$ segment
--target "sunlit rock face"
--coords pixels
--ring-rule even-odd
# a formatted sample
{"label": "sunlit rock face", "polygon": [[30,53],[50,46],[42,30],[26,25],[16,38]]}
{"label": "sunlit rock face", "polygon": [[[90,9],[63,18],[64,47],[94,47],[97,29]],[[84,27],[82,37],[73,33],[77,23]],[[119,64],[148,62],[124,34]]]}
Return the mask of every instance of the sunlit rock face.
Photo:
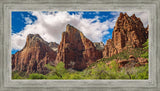
{"label": "sunlit rock face", "polygon": [[65,68],[71,68],[77,70],[82,70],[84,69],[89,65],[94,62],[96,62],[96,60],[102,58],[102,52],[101,50],[97,50],[93,43],[87,38],[83,35],[83,33],[79,31],[79,30],[68,24],[66,27],[66,31],[62,33],[62,39],[60,43],[60,46],[59,46],[57,55],[56,60],[57,63],[61,61],[65,63]]}
{"label": "sunlit rock face", "polygon": [[53,65],[57,54],[55,51],[53,51],[51,47],[49,47],[48,43],[41,38],[38,34],[29,34],[27,37],[26,43],[24,48],[20,51],[19,51],[13,55],[12,56],[12,70],[15,71],[22,72],[26,72],[27,74],[36,72],[39,73],[46,74],[48,71],[46,67],[45,68],[45,64],[49,64]]}
{"label": "sunlit rock face", "polygon": [[133,16],[128,16],[126,12],[125,14],[122,13],[121,12],[116,22],[112,35],[112,39],[107,40],[107,42],[104,48],[103,55],[103,57],[109,57],[113,56],[113,55],[121,52],[129,47],[131,48],[135,48],[142,47],[142,44],[145,43],[148,38],[148,27],[146,28],[144,28],[143,24],[140,19],[135,16],[135,14],[131,15]]}

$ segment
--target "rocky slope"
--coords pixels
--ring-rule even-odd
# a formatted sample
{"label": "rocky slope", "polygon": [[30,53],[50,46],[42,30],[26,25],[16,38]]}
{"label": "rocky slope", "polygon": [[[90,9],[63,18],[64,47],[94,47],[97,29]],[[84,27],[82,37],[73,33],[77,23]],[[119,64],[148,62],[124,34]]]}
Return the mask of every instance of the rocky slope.
{"label": "rocky slope", "polygon": [[129,47],[133,48],[142,47],[142,44],[145,43],[148,38],[148,27],[146,28],[144,28],[143,24],[140,19],[135,16],[135,14],[131,15],[133,16],[129,16],[125,13],[126,14],[121,13],[120,14],[116,22],[112,35],[112,39],[107,40],[107,42],[104,48],[103,55],[103,57],[109,57],[113,56],[113,55],[121,52]]}
{"label": "rocky slope", "polygon": [[55,42],[51,42],[47,44],[49,45],[49,47],[54,51],[58,52],[58,46],[60,45]]}
{"label": "rocky slope", "polygon": [[19,51],[13,55],[12,56],[12,69],[13,71],[24,72],[31,73],[35,72],[39,73],[46,74],[48,71],[45,66],[45,64],[49,64],[48,63],[53,65],[54,61],[55,61],[56,55],[57,53],[50,48],[48,43],[41,38],[38,34],[32,35],[34,34],[29,34],[27,37],[26,43],[24,48],[20,51]]}
{"label": "rocky slope", "polygon": [[[124,67],[131,68],[129,67],[133,67],[146,66],[144,65],[148,64],[148,58],[144,58],[140,57],[136,58],[132,55],[131,56],[130,54],[129,59],[120,59],[122,60],[118,59],[114,59],[114,61],[117,61],[115,62],[119,64],[119,68]],[[111,60],[110,62],[105,63],[109,66],[111,64]]]}
{"label": "rocky slope", "polygon": [[59,46],[57,55],[56,60],[57,63],[61,61],[65,63],[65,68],[71,68],[77,70],[82,70],[86,68],[86,67],[97,60],[97,59],[102,58],[102,51],[96,49],[96,48],[92,42],[83,35],[84,34],[72,26],[68,24],[66,27],[66,31],[62,33],[62,39],[60,43],[60,46]]}

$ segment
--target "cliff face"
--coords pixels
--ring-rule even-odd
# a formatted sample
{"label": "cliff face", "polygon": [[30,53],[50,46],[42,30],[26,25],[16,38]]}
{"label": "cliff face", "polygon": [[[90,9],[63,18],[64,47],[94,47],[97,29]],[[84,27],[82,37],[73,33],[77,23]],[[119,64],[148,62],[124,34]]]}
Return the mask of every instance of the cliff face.
{"label": "cliff face", "polygon": [[148,38],[148,27],[146,28],[144,28],[143,24],[140,19],[135,16],[135,15],[134,13],[131,17],[126,14],[120,13],[120,14],[116,22],[112,35],[112,39],[107,40],[107,42],[104,48],[103,55],[103,57],[110,57],[115,54],[122,52],[123,50],[129,48],[127,47],[135,48],[142,47],[142,45]]}
{"label": "cliff face", "polygon": [[92,42],[83,35],[84,34],[72,26],[68,24],[66,28],[66,30],[62,35],[62,39],[60,43],[60,46],[59,46],[57,55],[56,60],[57,63],[61,61],[63,61],[65,64],[65,68],[72,68],[76,70],[82,70],[84,69],[89,65],[94,62],[98,59],[102,57],[102,51],[96,49],[96,48]]}
{"label": "cliff face", "polygon": [[53,64],[55,60],[56,56],[57,53],[50,48],[48,43],[41,38],[38,34],[32,35],[34,34],[29,34],[27,37],[26,44],[24,48],[20,51],[19,51],[13,55],[12,56],[12,69],[13,71],[24,72],[31,73],[35,72],[39,73],[46,74],[48,71],[46,67],[44,65],[49,63],[49,64],[53,65]]}

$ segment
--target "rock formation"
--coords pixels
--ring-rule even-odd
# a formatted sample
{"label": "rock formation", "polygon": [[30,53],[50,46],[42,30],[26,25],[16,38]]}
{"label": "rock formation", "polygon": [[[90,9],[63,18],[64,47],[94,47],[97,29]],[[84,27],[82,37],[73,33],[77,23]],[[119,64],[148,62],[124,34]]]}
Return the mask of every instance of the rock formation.
{"label": "rock formation", "polygon": [[96,49],[96,48],[92,42],[84,36],[82,32],[79,31],[79,30],[68,24],[66,27],[66,31],[62,33],[62,39],[59,46],[57,55],[56,60],[57,63],[61,61],[65,63],[65,68],[71,68],[77,70],[82,70],[84,69],[89,65],[94,62],[98,59],[102,58],[102,51]]}
{"label": "rock formation", "polygon": [[[26,72],[27,74],[36,72],[37,73],[47,74],[50,71],[44,66],[47,64],[55,65],[61,61],[64,62],[66,70],[67,69],[82,70],[84,69],[94,62],[95,62],[103,57],[110,57],[118,53],[119,53],[128,48],[135,48],[142,47],[142,44],[145,43],[148,38],[148,25],[146,29],[145,27],[144,29],[143,24],[140,19],[141,18],[137,18],[134,13],[131,17],[126,14],[120,13],[120,14],[117,21],[116,22],[112,35],[112,39],[107,40],[107,42],[105,46],[102,42],[98,43],[99,42],[93,43],[87,38],[79,30],[68,24],[66,27],[66,31],[62,33],[62,39],[59,46],[57,43],[53,42],[48,43],[41,38],[38,34],[29,34],[27,37],[26,44],[24,48],[13,55],[12,56],[12,70],[15,71],[22,72]],[[117,58],[117,61],[120,65],[120,67],[123,67],[130,62],[135,66],[138,65],[143,65],[149,62],[148,61],[147,59],[139,58],[135,58],[131,55],[130,58],[125,60],[118,60]],[[103,50],[103,54],[102,56],[102,52]]]}
{"label": "rock formation", "polygon": [[94,42],[94,47],[95,45],[96,49],[102,51],[104,48],[104,46],[103,42]]}
{"label": "rock formation", "polygon": [[55,42],[51,42],[47,44],[49,45],[49,47],[54,51],[58,52],[58,46],[60,45]]}
{"label": "rock formation", "polygon": [[47,67],[46,69],[45,64],[49,64],[47,63],[53,64],[55,60],[56,56],[56,52],[51,49],[46,41],[44,41],[38,34],[32,35],[34,34],[29,34],[27,37],[26,43],[24,48],[20,51],[19,51],[13,55],[12,56],[12,69],[13,71],[24,72],[31,73],[35,72],[45,74],[48,72]]}
{"label": "rock formation", "polygon": [[104,48],[103,55],[103,57],[110,57],[115,54],[122,52],[123,50],[128,48],[129,47],[133,48],[142,47],[142,44],[145,43],[148,38],[148,27],[146,28],[144,28],[143,24],[140,19],[135,16],[135,15],[134,13],[131,17],[126,14],[120,13],[120,14],[116,22],[114,29],[112,33],[112,39],[107,40],[107,42]]}
{"label": "rock formation", "polygon": [[[119,68],[124,67],[128,68],[135,67],[143,66],[147,64],[148,64],[148,59],[146,58],[139,58],[141,57],[135,58],[132,54],[131,56],[130,54],[129,59],[120,59],[122,60],[118,59],[114,59],[114,61],[117,61],[115,62],[119,64]],[[111,63],[111,62],[112,61],[110,61],[106,63],[109,67]]]}

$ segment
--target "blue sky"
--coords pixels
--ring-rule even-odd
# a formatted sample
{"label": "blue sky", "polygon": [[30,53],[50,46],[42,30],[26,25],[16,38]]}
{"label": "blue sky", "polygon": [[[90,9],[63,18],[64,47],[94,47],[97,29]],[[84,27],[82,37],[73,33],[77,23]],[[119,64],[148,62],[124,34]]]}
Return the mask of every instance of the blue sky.
{"label": "blue sky", "polygon": [[31,13],[27,12],[12,12],[12,19],[11,17],[12,21],[12,33],[17,33],[23,30],[24,28],[27,24],[25,22],[25,17],[30,17],[34,23],[35,20],[37,20],[36,16],[33,16]]}
{"label": "blue sky", "polygon": [[[65,25],[69,24],[68,23],[74,26],[81,31],[82,31],[87,38],[94,42],[98,42],[102,41],[105,44],[108,39],[112,38],[112,33],[116,20],[119,15],[119,12],[113,11],[78,11],[60,12],[56,12],[58,11],[52,12],[45,11],[39,12],[25,12],[14,11],[11,15],[12,23],[11,27],[12,33],[12,54],[13,54],[20,50],[24,47],[26,39],[26,36],[31,33],[34,34],[39,33],[42,38],[48,42],[55,42],[59,43],[61,40],[61,35],[64,30],[65,32]],[[138,12],[137,16],[139,14]]]}
{"label": "blue sky", "polygon": [[[12,33],[17,33],[23,30],[24,30],[24,27],[28,24],[24,23],[27,21],[25,21],[25,17],[28,17],[33,20],[32,25],[37,19],[37,17],[32,15],[31,12],[22,11],[18,12],[20,11],[16,11],[12,12],[12,13],[11,17],[12,16],[11,20],[12,18]],[[82,18],[91,19],[92,19],[96,17],[96,16],[100,16],[99,17],[100,22],[103,22],[109,19],[112,19],[116,17],[116,15],[112,15],[113,11],[111,12],[107,12],[103,11],[99,12],[93,11],[85,11],[87,12],[83,12],[82,16],[84,17]],[[69,11],[68,13],[71,15],[76,14],[80,13],[78,12],[80,11]],[[112,28],[111,32],[113,30]]]}

